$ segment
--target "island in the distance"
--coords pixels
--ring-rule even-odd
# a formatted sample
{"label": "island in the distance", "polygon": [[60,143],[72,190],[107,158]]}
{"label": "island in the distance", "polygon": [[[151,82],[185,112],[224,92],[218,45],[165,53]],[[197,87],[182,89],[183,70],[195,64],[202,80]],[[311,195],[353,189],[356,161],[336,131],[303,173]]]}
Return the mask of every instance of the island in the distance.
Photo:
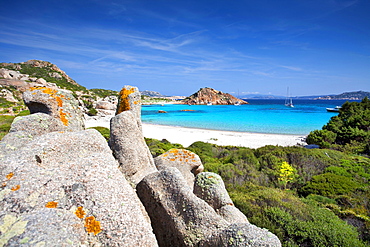
{"label": "island in the distance", "polygon": [[245,101],[237,98],[228,93],[224,93],[220,91],[211,88],[205,87],[206,88],[202,88],[195,93],[190,96],[186,98],[182,101],[183,104],[196,105],[238,105],[247,104],[249,103]]}

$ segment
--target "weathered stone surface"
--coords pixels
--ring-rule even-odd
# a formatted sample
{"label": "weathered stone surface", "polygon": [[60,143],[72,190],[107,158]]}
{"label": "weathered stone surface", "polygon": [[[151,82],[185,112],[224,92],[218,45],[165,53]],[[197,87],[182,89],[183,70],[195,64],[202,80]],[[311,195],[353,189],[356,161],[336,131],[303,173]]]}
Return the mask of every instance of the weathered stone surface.
{"label": "weathered stone surface", "polygon": [[158,240],[159,246],[196,246],[201,240],[205,239],[214,232],[227,227],[228,223],[222,218],[204,201],[193,194],[191,189],[188,185],[178,169],[172,167],[168,167],[164,169],[146,176],[137,186],[137,192],[147,211],[151,219],[153,228]]}
{"label": "weathered stone surface", "polygon": [[194,194],[200,198],[204,200],[223,218],[230,223],[249,223],[247,217],[238,209],[234,205],[226,189],[223,181],[221,177],[217,174],[209,172],[202,172],[197,175],[195,179],[194,188]]}
{"label": "weathered stone surface", "polygon": [[[35,138],[20,148],[0,158],[0,174],[2,190],[0,192],[0,243],[8,246],[18,246],[22,244],[33,246],[43,245],[48,246],[147,246],[158,246],[147,217],[142,210],[142,205],[135,192],[118,169],[118,163],[114,158],[104,138],[95,129],[86,131],[61,133],[57,132],[48,133]],[[95,222],[95,235],[90,227]],[[91,220],[91,216],[95,216],[95,221]],[[100,233],[98,223],[100,223]]]}
{"label": "weathered stone surface", "polygon": [[137,124],[137,120],[132,111],[124,111],[111,119],[110,128],[110,137],[109,144],[115,156],[119,163],[119,168],[127,178],[136,184],[146,175],[157,170],[154,164],[154,161],[149,149],[146,144],[141,130]]}
{"label": "weathered stone surface", "polygon": [[228,222],[231,223],[249,223],[249,222],[246,216],[237,208],[233,205],[225,205],[215,211]]}
{"label": "weathered stone surface", "polygon": [[34,88],[31,88],[23,94],[23,98],[25,102],[31,113],[35,113],[40,112],[45,113],[57,119],[61,120],[68,130],[73,131],[79,131],[85,129],[84,124],[83,115],[80,109],[79,110],[78,102],[69,91],[59,89],[59,90],[43,87],[38,87]]}
{"label": "weathered stone surface", "polygon": [[43,113],[36,113],[31,115],[23,116],[19,116],[15,118],[12,124],[9,133],[23,131],[28,134],[34,137],[47,133],[57,131],[66,131],[67,127],[58,119],[54,118],[47,114]]}
{"label": "weathered stone surface", "polygon": [[281,245],[280,240],[273,234],[268,231],[269,230],[259,228],[251,224],[244,223],[246,224],[232,224],[227,228],[213,234],[210,238],[205,241],[200,243],[199,246],[204,247],[224,246],[237,247],[242,246],[265,247],[280,247]]}
{"label": "weathered stone surface", "polygon": [[141,130],[141,95],[137,87],[133,87],[128,85],[125,85],[122,89],[119,94],[117,109],[116,111],[116,115],[120,114],[122,112],[127,111],[131,111],[135,117],[138,125]]}
{"label": "weathered stone surface", "polygon": [[210,172],[202,172],[196,176],[194,187],[194,193],[200,198],[204,200],[211,206],[216,210],[226,205],[233,205],[233,203],[229,196],[228,192],[227,192],[223,181],[221,177],[217,174]]}
{"label": "weathered stone surface", "polygon": [[193,188],[195,175],[196,175],[204,170],[202,163],[198,155],[190,151],[183,149],[171,149],[165,153],[155,158],[154,161],[157,168],[160,169],[163,167],[175,167],[180,171],[190,187]]}
{"label": "weathered stone surface", "polygon": [[116,108],[117,106],[107,101],[100,101],[96,103],[96,109],[112,110],[116,110]]}

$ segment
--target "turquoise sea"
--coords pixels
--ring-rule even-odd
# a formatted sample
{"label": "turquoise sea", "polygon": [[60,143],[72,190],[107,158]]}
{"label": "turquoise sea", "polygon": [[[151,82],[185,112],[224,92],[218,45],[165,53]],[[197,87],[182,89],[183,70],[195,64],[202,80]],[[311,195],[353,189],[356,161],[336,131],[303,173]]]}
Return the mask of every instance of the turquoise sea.
{"label": "turquoise sea", "polygon": [[[156,105],[142,106],[142,122],[154,124],[197,128],[219,130],[261,133],[290,134],[307,135],[311,131],[322,128],[336,113],[327,112],[325,108],[339,106],[343,104],[346,100],[296,100],[293,102],[295,107],[291,108],[284,105],[284,100],[264,100],[248,99],[249,104],[237,106],[231,105],[180,105],[176,104]],[[158,113],[159,110],[168,112],[166,113]],[[193,110],[191,111],[181,111],[183,110]]]}

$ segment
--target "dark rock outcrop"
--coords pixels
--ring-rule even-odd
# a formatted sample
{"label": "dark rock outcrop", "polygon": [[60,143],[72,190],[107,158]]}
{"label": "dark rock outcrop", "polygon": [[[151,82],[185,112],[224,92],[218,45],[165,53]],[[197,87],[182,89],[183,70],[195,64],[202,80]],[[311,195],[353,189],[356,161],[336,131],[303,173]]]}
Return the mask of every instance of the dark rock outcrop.
{"label": "dark rock outcrop", "polygon": [[199,91],[188,97],[182,101],[184,104],[195,105],[204,105],[208,104],[217,105],[226,105],[243,104],[247,104],[249,103],[245,101],[237,98],[227,93],[224,93],[220,91],[210,88],[201,88]]}

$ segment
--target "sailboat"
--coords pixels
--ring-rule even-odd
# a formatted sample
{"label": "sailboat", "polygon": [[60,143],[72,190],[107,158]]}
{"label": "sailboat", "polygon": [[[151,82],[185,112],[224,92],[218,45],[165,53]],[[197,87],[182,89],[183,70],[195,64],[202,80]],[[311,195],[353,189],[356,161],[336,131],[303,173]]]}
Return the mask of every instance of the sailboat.
{"label": "sailboat", "polygon": [[285,106],[290,107],[294,107],[292,100],[292,99],[289,95],[289,86],[287,89],[287,96],[285,100]]}

